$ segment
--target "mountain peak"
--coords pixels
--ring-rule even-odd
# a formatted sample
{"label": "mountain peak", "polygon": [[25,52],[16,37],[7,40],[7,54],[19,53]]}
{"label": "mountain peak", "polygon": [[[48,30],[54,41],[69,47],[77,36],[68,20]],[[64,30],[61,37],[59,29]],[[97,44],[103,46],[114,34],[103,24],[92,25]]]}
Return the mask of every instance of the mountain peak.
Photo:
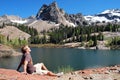
{"label": "mountain peak", "polygon": [[101,23],[105,22],[103,23],[107,22],[106,23],[108,22],[113,23],[119,23],[120,21],[120,9],[110,9],[106,10],[100,13],[93,16],[85,16],[85,19],[91,23],[92,22],[93,23],[94,22]]}
{"label": "mountain peak", "polygon": [[51,3],[50,6],[58,7],[57,6],[57,2],[55,1]]}
{"label": "mountain peak", "polygon": [[108,14],[113,13],[120,13],[120,9],[108,9],[110,10],[106,10],[101,13],[102,14],[107,14],[110,13]]}
{"label": "mountain peak", "polygon": [[[59,11],[59,9],[56,2],[55,1],[49,5],[44,4],[40,9],[37,14],[36,17],[38,19],[47,20],[51,20],[49,18],[53,17],[55,13],[56,15]],[[53,20],[52,19],[52,21],[53,21]]]}
{"label": "mountain peak", "polygon": [[71,24],[69,21],[67,21],[64,15],[65,15],[65,12],[57,6],[57,4],[54,0],[54,2],[48,5],[45,5],[45,4],[41,7],[36,16],[37,19],[39,19],[47,21],[54,22],[58,24],[62,24],[72,26],[74,25],[68,25]]}

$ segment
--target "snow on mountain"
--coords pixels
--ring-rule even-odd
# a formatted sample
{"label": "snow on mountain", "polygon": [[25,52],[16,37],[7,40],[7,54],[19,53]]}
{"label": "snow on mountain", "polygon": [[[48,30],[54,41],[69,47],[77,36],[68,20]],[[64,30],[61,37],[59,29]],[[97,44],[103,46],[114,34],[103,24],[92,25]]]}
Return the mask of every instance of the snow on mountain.
{"label": "snow on mountain", "polygon": [[2,15],[4,16],[0,16],[0,23],[2,24],[3,23],[7,23],[5,24],[9,23],[13,22],[12,23],[24,24],[28,22],[29,20],[28,19],[24,19],[18,16],[12,15]]}
{"label": "snow on mountain", "polygon": [[108,19],[104,17],[94,16],[85,16],[85,19],[90,22],[104,22],[102,21],[108,22],[112,22],[112,20],[108,20]]}
{"label": "snow on mountain", "polygon": [[110,10],[106,10],[101,13],[102,14],[110,13],[112,11]]}
{"label": "snow on mountain", "polygon": [[[38,17],[33,16],[27,17],[29,18],[24,19],[18,16],[12,15],[6,15],[0,16],[0,24],[1,26],[4,22],[5,23],[7,24],[13,22],[11,23],[25,24],[29,26],[37,26],[38,24],[39,23],[39,28],[43,23],[47,24],[51,24],[46,26],[50,26],[52,24],[52,26],[56,24],[60,24],[60,23],[75,27],[75,26],[80,25],[84,25],[83,22],[85,23],[85,22],[90,24],[95,23],[108,23],[106,22],[115,23],[120,23],[120,9],[118,9],[106,10],[98,14],[91,16],[92,15],[82,16],[82,14],[69,14],[65,13],[67,14],[64,13],[65,11],[58,8],[57,4],[55,3],[53,3],[49,5],[45,5],[38,11],[37,16]],[[42,12],[44,11],[44,13],[40,13]],[[41,25],[39,22],[40,22],[41,20]],[[43,21],[47,21],[46,23]],[[49,8],[51,11],[48,10]],[[52,22],[53,22],[55,23],[51,23]],[[46,11],[47,9],[48,11]],[[42,19],[43,18],[45,19]]]}
{"label": "snow on mountain", "polygon": [[114,9],[110,10],[106,10],[100,14],[110,14],[116,16],[120,16],[120,10],[118,9]]}
{"label": "snow on mountain", "polygon": [[111,10],[106,10],[101,13],[97,14],[93,16],[88,15],[90,16],[84,16],[85,19],[89,22],[120,22],[120,9],[113,9]]}
{"label": "snow on mountain", "polygon": [[20,24],[24,24],[28,22],[27,20],[10,20],[11,22]]}

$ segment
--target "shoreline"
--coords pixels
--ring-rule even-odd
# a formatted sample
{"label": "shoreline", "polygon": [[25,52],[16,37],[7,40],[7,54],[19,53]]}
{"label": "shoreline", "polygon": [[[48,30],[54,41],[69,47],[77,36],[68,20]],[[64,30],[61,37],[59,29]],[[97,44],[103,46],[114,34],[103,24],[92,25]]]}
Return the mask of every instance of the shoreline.
{"label": "shoreline", "polygon": [[[116,45],[109,47],[102,46],[101,48],[101,45],[99,49],[99,46],[90,47],[80,46],[80,43],[78,42],[74,42],[72,43],[58,44],[54,44],[50,43],[46,44],[29,44],[27,45],[31,47],[44,48],[71,48],[84,49],[88,49],[101,50],[111,50],[120,49],[120,46],[118,45],[114,46]],[[15,50],[16,49],[21,48],[21,46],[17,47],[18,48],[14,47],[10,47],[9,45],[9,48],[11,48]],[[6,44],[6,46],[7,46],[7,45]],[[4,47],[4,49],[5,49],[5,48]],[[1,49],[0,48],[0,50],[1,50]]]}
{"label": "shoreline", "polygon": [[68,73],[64,75],[59,78],[53,80],[120,80],[120,75],[119,77],[120,73],[120,65],[115,65],[113,66],[107,67],[95,68],[80,70]]}
{"label": "shoreline", "polygon": [[109,50],[120,49],[120,48],[114,48],[110,49],[110,47],[106,47],[98,48],[97,46],[93,47],[89,47],[79,46],[79,45],[78,41],[77,43],[73,43],[59,44],[29,44],[30,47],[45,48],[71,48],[84,49],[88,49],[101,50]]}
{"label": "shoreline", "polygon": [[0,80],[120,80],[120,75],[119,77],[120,73],[120,65],[115,65],[113,66],[107,67],[95,68],[80,70],[70,72],[63,75],[59,77],[53,77],[44,75],[40,75],[34,74],[35,75],[28,74],[26,75],[16,71],[17,70],[7,69],[0,68]]}
{"label": "shoreline", "polygon": [[38,47],[45,48],[62,48],[63,47],[64,49],[64,46],[59,44],[29,44],[30,47],[36,47],[40,48]]}
{"label": "shoreline", "polygon": [[0,44],[0,59],[2,57],[6,57],[17,56],[21,55],[21,53],[17,51],[13,48],[5,45]]}

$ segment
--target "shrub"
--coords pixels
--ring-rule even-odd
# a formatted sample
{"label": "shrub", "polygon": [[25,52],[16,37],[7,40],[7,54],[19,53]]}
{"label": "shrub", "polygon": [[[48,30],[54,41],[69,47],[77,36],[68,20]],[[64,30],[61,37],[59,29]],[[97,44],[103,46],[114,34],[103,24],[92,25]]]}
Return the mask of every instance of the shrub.
{"label": "shrub", "polygon": [[58,68],[58,72],[62,72],[67,73],[72,72],[74,70],[71,66],[67,65],[69,66],[59,66]]}

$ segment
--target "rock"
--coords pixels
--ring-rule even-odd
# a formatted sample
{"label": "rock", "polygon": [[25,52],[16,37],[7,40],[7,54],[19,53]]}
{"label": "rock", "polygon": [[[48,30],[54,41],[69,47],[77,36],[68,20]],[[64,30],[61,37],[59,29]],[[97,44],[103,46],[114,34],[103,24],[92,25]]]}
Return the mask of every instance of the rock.
{"label": "rock", "polygon": [[21,53],[16,51],[13,49],[7,46],[0,44],[0,57],[8,57],[21,55]]}
{"label": "rock", "polygon": [[24,32],[13,26],[7,26],[1,29],[0,30],[0,34],[4,35],[7,39],[8,36],[10,40],[13,39],[19,39],[24,40],[24,39],[28,40],[28,37],[29,39],[31,35],[28,34]]}
{"label": "rock", "polygon": [[[36,74],[32,75],[29,74],[27,75],[22,74],[14,70],[6,69],[0,69],[0,80],[120,80],[119,74],[116,72],[112,73],[114,72],[109,72],[109,74],[105,74],[104,72],[109,71],[112,67],[113,69],[116,68],[120,68],[120,66],[115,66],[111,67],[107,67],[101,68],[89,69],[83,70],[72,72],[72,75],[70,71],[70,73],[67,73],[63,75],[60,77],[54,77],[37,75]],[[98,73],[101,72],[101,74]]]}
{"label": "rock", "polygon": [[88,23],[85,19],[83,15],[81,13],[73,14],[67,14],[66,12],[65,16],[66,20],[68,20],[70,22],[74,23],[76,25],[87,25]]}
{"label": "rock", "polygon": [[78,47],[80,44],[80,42],[74,42],[72,43],[68,43],[64,44],[64,47],[72,47],[70,48]]}
{"label": "rock", "polygon": [[64,13],[62,10],[63,9],[59,9],[56,2],[54,2],[49,5],[44,4],[38,12],[36,16],[37,19],[40,19],[54,22],[58,24],[59,23],[61,23],[66,24],[63,22],[66,22],[66,20],[64,16],[63,17]]}
{"label": "rock", "polygon": [[4,24],[11,24],[12,21],[10,20],[23,20],[21,17],[13,15],[2,15],[4,16],[0,16],[0,26],[2,26]]}
{"label": "rock", "polygon": [[70,76],[69,79],[69,80],[73,80]]}
{"label": "rock", "polygon": [[13,52],[13,50],[0,50],[0,57],[8,57],[12,56]]}
{"label": "rock", "polygon": [[36,17],[38,19],[46,20],[51,22],[51,21],[56,23],[57,24],[61,24],[65,25],[70,26],[82,25],[86,23],[87,25],[87,23],[82,15],[82,14],[79,13],[75,15],[73,14],[69,14],[65,13],[65,11],[59,8],[56,2],[54,2],[49,5],[44,4],[40,9],[37,14]]}
{"label": "rock", "polygon": [[104,74],[110,74],[110,72],[109,71],[105,71]]}
{"label": "rock", "polygon": [[93,77],[90,77],[90,79],[93,79]]}
{"label": "rock", "polygon": [[26,75],[16,71],[17,70],[4,69],[0,69],[0,80],[52,80],[56,78],[57,77],[44,76],[38,75],[34,75],[28,74]]}

